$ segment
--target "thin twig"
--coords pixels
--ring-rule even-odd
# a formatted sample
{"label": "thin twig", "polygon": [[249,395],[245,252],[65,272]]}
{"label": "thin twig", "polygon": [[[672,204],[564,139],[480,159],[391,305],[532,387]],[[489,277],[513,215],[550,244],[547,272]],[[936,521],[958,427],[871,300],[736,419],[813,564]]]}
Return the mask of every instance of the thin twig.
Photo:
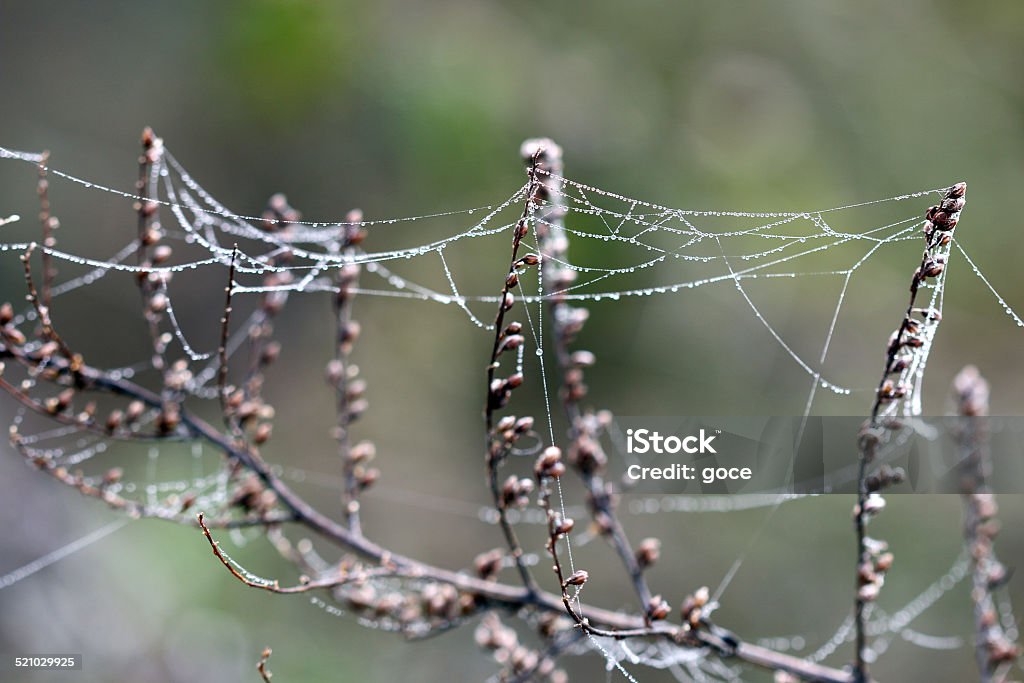
{"label": "thin twig", "polygon": [[994,540],[999,527],[997,518],[998,506],[989,482],[991,467],[989,447],[989,385],[974,366],[966,366],[953,380],[953,392],[958,414],[956,437],[960,448],[960,476],[963,506],[963,529],[965,546],[972,561],[972,582],[971,597],[974,607],[975,639],[975,656],[981,683],[991,683],[1004,680],[1010,666],[1020,655],[1020,647],[1007,637],[1000,625],[994,593],[1008,581],[1011,572],[996,558]]}
{"label": "thin twig", "polygon": [[41,302],[43,307],[50,309],[52,302],[51,290],[53,279],[56,273],[52,263],[52,256],[50,252],[56,244],[53,231],[57,225],[57,221],[51,214],[51,208],[49,196],[49,182],[47,178],[47,166],[50,155],[49,151],[43,151],[40,156],[38,167],[37,193],[40,205],[39,221],[41,225],[43,250],[41,256],[43,273],[41,291],[42,289]]}
{"label": "thin twig", "polygon": [[866,527],[873,510],[881,508],[870,497],[878,494],[868,486],[868,467],[875,458],[887,430],[901,428],[900,422],[881,419],[893,414],[896,406],[913,391],[914,411],[919,398],[911,383],[920,383],[928,350],[942,315],[936,310],[917,308],[917,294],[930,278],[939,283],[944,277],[946,262],[953,233],[965,203],[966,183],[960,182],[946,190],[939,205],[930,207],[926,213],[923,229],[925,240],[925,248],[920,265],[912,276],[908,306],[900,325],[889,341],[883,372],[877,388],[869,419],[860,434],[857,503],[854,509],[854,519],[857,543],[857,589],[855,593],[855,620],[856,648],[854,668],[855,680],[860,683],[868,680],[866,656],[866,613],[868,606],[877,596],[884,573],[893,560],[888,553],[880,563],[879,551],[869,548]]}
{"label": "thin twig", "polygon": [[523,584],[531,594],[538,592],[539,588],[523,558],[524,552],[507,514],[507,502],[502,494],[498,479],[500,465],[507,455],[510,445],[509,440],[497,433],[494,421],[495,412],[503,407],[521,379],[496,379],[496,371],[500,367],[499,356],[510,347],[508,341],[517,335],[505,327],[505,314],[515,304],[511,290],[518,282],[518,269],[522,266],[518,254],[522,239],[529,233],[529,222],[537,203],[536,158],[534,164],[528,171],[529,179],[523,212],[514,229],[510,262],[499,300],[494,326],[495,334],[486,376],[487,380],[484,411],[487,434],[485,443],[487,476],[493,502],[498,513],[500,525]]}
{"label": "thin twig", "polygon": [[543,292],[547,300],[556,361],[561,374],[561,394],[563,408],[569,424],[570,460],[588,490],[590,508],[595,521],[617,553],[625,568],[645,614],[649,616],[656,607],[641,566],[617,515],[613,498],[601,474],[606,459],[592,426],[595,420],[584,415],[579,403],[586,390],[583,376],[585,363],[574,362],[570,345],[586,321],[586,310],[570,306],[560,294],[570,285],[575,273],[568,268],[568,242],[564,228],[565,208],[561,180],[564,176],[561,148],[550,139],[527,140],[522,149],[522,156],[536,159],[539,175],[538,200],[544,204],[535,221],[535,235],[541,256]]}
{"label": "thin twig", "polygon": [[228,403],[229,389],[227,385],[228,369],[228,357],[227,348],[229,336],[230,320],[232,309],[232,301],[234,290],[234,279],[238,249],[237,244],[233,247],[228,273],[228,281],[225,287],[225,302],[220,323],[220,339],[218,347],[218,358],[217,391],[222,411],[227,420],[229,412]]}

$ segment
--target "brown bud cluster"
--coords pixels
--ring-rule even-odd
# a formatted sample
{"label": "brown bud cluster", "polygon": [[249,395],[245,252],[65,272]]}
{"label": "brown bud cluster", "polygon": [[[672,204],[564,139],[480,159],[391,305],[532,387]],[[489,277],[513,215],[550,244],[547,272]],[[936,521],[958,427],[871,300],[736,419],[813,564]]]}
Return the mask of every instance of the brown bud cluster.
{"label": "brown bud cluster", "polygon": [[505,508],[525,508],[529,503],[529,497],[534,489],[534,483],[529,479],[524,478],[520,479],[514,475],[510,475],[506,480],[502,486],[500,503]]}
{"label": "brown bud cluster", "polygon": [[505,669],[506,673],[501,676],[502,679],[535,680],[546,680],[550,683],[568,683],[568,678],[565,672],[557,668],[553,659],[521,644],[515,631],[502,623],[495,613],[491,612],[482,619],[474,634],[477,645],[492,652],[495,661]]}
{"label": "brown bud cluster", "polygon": [[536,461],[534,469],[535,474],[538,480],[553,479],[560,477],[565,471],[565,466],[562,461],[562,454],[561,449],[555,446],[551,446],[546,448]]}
{"label": "brown bud cluster", "polygon": [[505,555],[504,551],[496,548],[480,554],[475,557],[474,564],[477,576],[486,580],[494,580],[503,566]]}
{"label": "brown bud cluster", "polygon": [[887,464],[883,464],[877,471],[869,475],[865,479],[865,486],[867,491],[874,493],[882,490],[896,484],[902,483],[905,479],[905,471],[901,468],[894,468]]}
{"label": "brown bud cluster", "polygon": [[694,629],[698,628],[703,618],[703,609],[710,600],[710,593],[708,587],[701,587],[692,594],[687,596],[684,600],[681,606],[681,615],[683,623],[690,629]]}
{"label": "brown bud cluster", "polygon": [[666,619],[671,614],[671,608],[668,602],[660,595],[656,595],[651,598],[647,606],[647,613],[652,621],[657,621]]}
{"label": "brown bud cluster", "polygon": [[868,538],[865,543],[866,556],[860,562],[857,569],[858,583],[857,598],[862,602],[871,602],[876,600],[884,583],[886,573],[890,570],[894,562],[894,555],[887,550],[888,546],[885,542]]}

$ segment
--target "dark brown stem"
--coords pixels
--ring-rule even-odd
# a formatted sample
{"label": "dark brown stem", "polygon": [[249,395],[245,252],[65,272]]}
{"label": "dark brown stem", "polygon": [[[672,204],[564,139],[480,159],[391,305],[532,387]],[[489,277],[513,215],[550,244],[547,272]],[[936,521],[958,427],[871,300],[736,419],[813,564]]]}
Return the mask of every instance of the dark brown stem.
{"label": "dark brown stem", "polygon": [[963,529],[965,546],[972,562],[971,598],[974,606],[975,640],[975,656],[981,683],[991,683],[1004,680],[1009,666],[1021,655],[1019,646],[1007,638],[1000,624],[994,594],[1009,578],[1010,573],[996,556],[994,542],[998,527],[996,498],[989,483],[991,464],[989,448],[989,385],[974,366],[966,366],[953,380],[953,392],[958,415],[956,435],[960,450],[959,471],[963,505]]}
{"label": "dark brown stem", "polygon": [[222,412],[230,424],[229,416],[228,399],[229,389],[227,385],[228,371],[228,354],[227,349],[229,336],[230,320],[232,309],[232,300],[234,292],[234,284],[236,261],[238,254],[238,248],[236,244],[233,249],[228,271],[228,281],[225,287],[225,300],[222,317],[220,321],[221,333],[218,348],[218,371],[217,378],[218,394]]}
{"label": "dark brown stem", "polygon": [[[359,415],[365,402],[361,395],[360,382],[353,373],[356,367],[349,362],[353,346],[359,335],[359,324],[352,318],[355,291],[358,287],[360,266],[355,263],[347,263],[338,267],[335,282],[338,289],[333,301],[333,309],[336,327],[335,338],[335,362],[333,372],[336,397],[337,430],[338,451],[342,462],[344,482],[342,498],[344,514],[349,527],[355,534],[362,534],[358,496],[363,487],[362,482],[371,482],[375,477],[371,471],[366,469],[366,464],[372,454],[372,447],[368,444],[359,452],[353,451],[350,432],[352,423]],[[347,214],[345,224],[342,228],[339,253],[347,259],[352,259],[356,253],[357,246],[366,235],[361,226],[363,212],[355,210]]]}
{"label": "dark brown stem", "polygon": [[43,250],[41,256],[43,273],[41,291],[41,305],[49,311],[52,303],[51,288],[56,272],[52,264],[51,250],[55,247],[56,241],[53,235],[53,230],[57,225],[57,221],[51,214],[51,208],[49,196],[49,182],[47,178],[47,166],[50,155],[49,151],[45,151],[41,154],[38,166],[38,172],[37,193],[40,205],[39,221],[41,225]]}
{"label": "dark brown stem", "polygon": [[136,205],[138,236],[136,255],[137,264],[140,269],[137,277],[142,298],[144,318],[148,326],[153,348],[151,363],[154,369],[162,373],[166,368],[166,344],[162,339],[160,329],[163,307],[154,304],[157,293],[162,285],[166,285],[168,274],[156,275],[146,269],[152,266],[151,249],[161,240],[162,232],[158,219],[159,204],[149,200],[155,190],[151,177],[154,165],[160,161],[163,153],[163,142],[148,126],[143,132],[141,142],[143,148],[138,160],[138,175],[136,190],[139,200]]}
{"label": "dark brown stem", "polygon": [[564,168],[561,148],[549,138],[524,142],[522,156],[537,159],[539,199],[543,204],[535,221],[537,242],[541,256],[543,291],[547,301],[556,361],[562,378],[560,392],[563,408],[569,424],[570,453],[576,453],[576,469],[588,491],[590,508],[596,522],[615,550],[624,566],[645,613],[649,613],[652,606],[652,595],[634,551],[617,515],[613,498],[600,472],[607,459],[601,450],[600,443],[592,428],[594,420],[585,418],[579,402],[585,391],[582,366],[572,361],[570,345],[582,326],[587,311],[570,306],[561,294],[572,281],[574,272],[568,268],[568,241],[563,227],[566,211],[563,189]]}
{"label": "dark brown stem", "polygon": [[870,516],[869,506],[868,469],[887,430],[901,428],[897,421],[882,419],[896,414],[896,409],[912,390],[911,383],[918,380],[932,339],[941,317],[939,311],[923,310],[917,306],[917,296],[923,284],[932,278],[939,284],[945,275],[946,260],[954,231],[965,203],[966,183],[960,182],[944,191],[940,204],[930,207],[926,213],[923,227],[925,247],[920,265],[912,276],[908,305],[901,323],[889,341],[882,376],[879,382],[869,419],[860,435],[857,502],[854,512],[857,546],[857,589],[855,593],[855,616],[856,650],[854,668],[855,680],[859,683],[868,680],[866,661],[866,606],[875,599],[880,583],[873,580],[881,573],[867,543],[866,527]]}
{"label": "dark brown stem", "polygon": [[528,171],[529,179],[523,212],[514,229],[510,262],[499,300],[494,326],[494,340],[486,375],[486,390],[484,411],[487,434],[485,443],[487,479],[493,502],[499,517],[499,523],[516,567],[525,588],[532,594],[540,591],[524,559],[524,552],[514,528],[508,518],[507,503],[502,494],[499,478],[500,465],[507,456],[509,445],[496,430],[494,418],[497,411],[504,406],[514,388],[509,379],[496,379],[496,373],[500,365],[499,358],[503,352],[509,336],[504,322],[506,313],[513,305],[514,299],[511,291],[518,279],[519,251],[522,240],[529,232],[529,224],[537,203],[536,159]]}

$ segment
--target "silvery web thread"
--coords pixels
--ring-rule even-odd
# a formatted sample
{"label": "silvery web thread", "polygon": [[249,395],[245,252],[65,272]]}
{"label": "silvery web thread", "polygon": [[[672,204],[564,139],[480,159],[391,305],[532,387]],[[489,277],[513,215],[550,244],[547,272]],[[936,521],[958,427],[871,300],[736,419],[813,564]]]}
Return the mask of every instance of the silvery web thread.
{"label": "silvery web thread", "polygon": [[[986,280],[986,284],[992,292],[994,294],[995,294],[993,289],[992,291],[990,284],[989,286]],[[849,277],[849,275],[852,274],[852,270],[846,273],[847,277],[848,279]],[[980,271],[975,268],[977,273],[983,278],[983,275],[981,275]],[[455,295],[458,297],[458,294]],[[1001,301],[1000,299],[1000,303],[1002,303]],[[998,296],[997,294],[996,296]],[[632,212],[632,209],[631,210]],[[966,254],[965,255],[966,257]],[[816,383],[815,384],[816,386]]]}
{"label": "silvery web thread", "polygon": [[[850,279],[854,270],[871,256],[877,248],[881,246],[884,242],[879,242],[852,268],[846,272],[844,282],[843,288],[841,291],[840,299],[833,317],[826,340],[822,353],[821,360],[823,362],[827,354],[828,347],[831,340],[835,325],[835,321],[838,316]],[[735,571],[738,567],[738,564],[734,564],[724,581],[716,593],[715,599],[717,599]],[[739,283],[738,279],[736,279],[737,288],[739,289],[750,306],[754,308],[753,304],[749,298],[742,289]],[[923,645],[930,641],[924,641],[923,637],[916,640],[917,644]],[[813,396],[813,390],[817,387],[818,381],[817,383],[818,375],[812,385],[812,398]],[[767,323],[756,309],[755,311],[760,319],[767,325]],[[725,259],[728,265],[728,261],[723,248],[723,259]],[[735,278],[735,273],[729,265],[730,272]],[[716,240],[721,248],[721,243],[720,239],[716,237]],[[810,398],[808,401],[808,413],[811,400]],[[631,213],[635,204],[630,209]],[[902,234],[905,230],[897,234]],[[615,231],[609,231],[614,234]],[[821,220],[819,215],[818,219]],[[774,639],[776,642],[778,639]]]}
{"label": "silvery web thread", "polygon": [[[226,210],[219,206],[215,207],[215,208],[218,213],[226,213]],[[183,224],[186,221],[181,220],[181,216],[180,211],[176,211],[177,216],[178,215],[179,219]],[[178,339],[184,339],[179,330]],[[176,204],[172,202],[173,207],[176,209],[178,208]],[[302,289],[301,284],[299,289]]]}
{"label": "silvery web thread", "polygon": [[[220,207],[216,207],[218,211],[222,212],[226,211]],[[179,220],[181,220],[180,213],[181,212],[175,212],[179,215]],[[179,332],[179,339],[180,339],[184,338],[183,337]],[[183,223],[186,221],[182,221]],[[301,290],[301,285],[300,288]]]}
{"label": "silvery web thread", "polygon": [[[537,324],[535,325],[527,303],[523,304],[531,334],[534,340],[544,398],[544,406],[550,441],[552,445],[556,444],[544,353],[544,332],[543,323],[544,299],[542,264],[538,264],[536,268],[537,276],[538,302]],[[609,672],[614,668],[632,683],[637,683],[637,679],[622,666],[620,657],[615,656],[599,642],[593,634],[587,633],[588,640],[605,657],[606,667]],[[534,241],[539,248],[539,240],[536,227],[538,207],[531,204],[529,219]],[[576,572],[572,550],[571,533],[565,533],[567,555],[571,574]],[[560,477],[555,480],[562,520],[566,518],[566,509]],[[583,586],[577,586],[573,597],[576,601],[578,613],[582,613],[581,594]],[[630,654],[628,649],[618,642],[626,657]],[[522,283],[518,282],[519,295],[524,295]],[[557,546],[552,544],[552,553],[557,552]],[[544,258],[538,247],[535,253]]]}
{"label": "silvery web thread", "polygon": [[[636,655],[630,652],[628,647],[623,648],[624,651],[631,660],[632,661],[639,661],[636,657]],[[611,232],[615,232],[616,231],[608,230]]]}
{"label": "silvery web thread", "polygon": [[[884,242],[880,241],[852,268],[845,272],[845,277],[839,300],[833,317],[822,353],[821,362],[825,359],[842,303],[844,299],[853,271],[870,257]],[[904,631],[903,635],[906,640],[925,647],[958,647],[960,643],[959,639],[943,639],[916,633],[911,635],[909,631]],[[729,578],[734,572],[737,567],[734,565],[722,586],[728,582]],[[916,225],[899,232],[896,236],[901,235],[916,227]],[[819,382],[815,381],[812,386],[812,399],[814,390]],[[744,292],[744,297],[752,307],[754,306]],[[609,232],[615,234],[618,230],[612,230],[609,225]],[[735,273],[729,265],[731,275],[735,277]],[[766,323],[755,308],[759,318]],[[743,292],[737,279],[737,287]],[[728,261],[723,249],[723,258]],[[817,220],[822,221],[821,216],[816,216]],[[809,398],[808,403],[808,413],[811,400]],[[635,205],[634,203],[630,210],[631,213]],[[720,595],[721,589],[715,595]],[[878,652],[879,646],[874,649]],[[720,245],[720,240],[716,239]],[[816,375],[815,380],[819,379]]]}

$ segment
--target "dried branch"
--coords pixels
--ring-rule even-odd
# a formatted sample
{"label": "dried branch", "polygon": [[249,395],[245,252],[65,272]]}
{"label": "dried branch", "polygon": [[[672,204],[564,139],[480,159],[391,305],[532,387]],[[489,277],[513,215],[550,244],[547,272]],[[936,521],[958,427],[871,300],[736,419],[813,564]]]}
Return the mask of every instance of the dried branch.
{"label": "dried branch", "polygon": [[900,325],[888,342],[884,368],[869,418],[859,436],[858,495],[854,515],[857,543],[857,590],[855,596],[856,650],[854,672],[856,683],[867,681],[866,652],[866,610],[877,597],[885,576],[893,561],[893,554],[886,552],[886,544],[869,538],[865,531],[870,518],[882,510],[885,504],[878,491],[901,478],[901,473],[885,469],[868,478],[868,467],[874,460],[889,431],[901,429],[904,424],[891,418],[897,412],[897,406],[910,400],[910,405],[904,405],[904,415],[914,415],[920,412],[920,383],[923,377],[924,365],[941,316],[940,312],[931,308],[920,308],[917,304],[918,293],[932,279],[937,287],[941,286],[953,233],[965,203],[966,183],[960,182],[947,189],[940,203],[927,209],[923,226],[925,248],[920,265],[911,278],[909,303]]}
{"label": "dried branch", "polygon": [[217,394],[219,398],[222,411],[226,418],[229,426],[238,431],[236,422],[229,419],[230,411],[228,406],[229,398],[229,389],[227,385],[228,369],[229,371],[227,346],[229,337],[230,321],[232,310],[232,300],[234,292],[234,284],[236,263],[238,254],[238,248],[236,244],[233,249],[228,271],[227,282],[225,289],[225,302],[220,322],[221,332],[218,350]]}
{"label": "dried branch", "polygon": [[994,540],[999,529],[997,502],[989,484],[991,465],[988,441],[989,385],[974,366],[967,366],[955,377],[952,388],[958,415],[957,439],[960,447],[960,476],[963,506],[964,543],[973,563],[971,597],[974,607],[976,661],[982,683],[1005,680],[1010,666],[1021,654],[1021,647],[1005,636],[997,614],[994,593],[1008,581],[1010,573],[995,555]]}
{"label": "dried branch", "polygon": [[539,264],[538,257],[532,253],[520,258],[519,251],[522,240],[529,232],[529,223],[538,203],[537,158],[528,170],[529,178],[522,215],[514,228],[510,262],[500,295],[494,326],[495,335],[486,375],[487,383],[484,411],[487,434],[485,446],[487,477],[493,501],[506,542],[523,584],[529,593],[536,594],[540,590],[523,558],[524,552],[507,514],[509,506],[526,504],[533,482],[510,477],[503,486],[499,486],[499,468],[519,438],[533,427],[533,418],[516,419],[510,415],[495,425],[495,413],[507,405],[513,391],[523,383],[523,375],[518,369],[506,378],[498,379],[496,375],[502,354],[517,351],[524,343],[521,323],[513,322],[506,326],[504,322],[506,313],[514,306],[515,298],[511,290],[519,283],[519,270]]}
{"label": "dried branch", "polygon": [[160,326],[166,306],[166,298],[161,293],[167,286],[172,276],[170,272],[146,272],[148,268],[170,256],[169,248],[158,245],[164,235],[158,217],[160,204],[149,199],[156,193],[156,180],[154,172],[162,161],[163,153],[163,141],[148,127],[143,130],[141,139],[142,151],[138,159],[138,177],[136,183],[136,194],[141,198],[136,203],[138,237],[137,241],[136,260],[139,267],[138,284],[142,298],[144,318],[147,324],[153,347],[152,366],[156,371],[163,373],[167,365],[165,357],[167,342],[161,337]]}
{"label": "dried branch", "polygon": [[569,462],[580,476],[588,492],[588,505],[596,526],[609,541],[619,556],[648,619],[666,617],[669,611],[667,603],[659,597],[654,599],[644,577],[644,570],[617,516],[614,497],[602,474],[607,462],[598,434],[602,421],[607,421],[610,416],[584,412],[579,403],[587,391],[584,381],[584,368],[594,363],[594,355],[587,351],[572,352],[570,346],[588,319],[588,310],[569,305],[562,295],[575,279],[575,271],[569,267],[567,239],[564,228],[565,208],[563,185],[564,172],[561,148],[550,139],[526,140],[521,149],[521,156],[527,159],[536,158],[539,178],[538,199],[544,203],[535,220],[535,236],[542,259],[543,291],[548,303],[556,360],[561,376],[560,396],[569,425]]}
{"label": "dried branch", "polygon": [[328,380],[335,388],[337,421],[336,437],[344,475],[343,509],[349,527],[354,533],[361,534],[360,510],[358,494],[379,479],[379,470],[366,467],[376,454],[374,445],[369,440],[351,445],[350,426],[365,411],[367,404],[363,396],[367,385],[358,377],[359,367],[349,362],[352,349],[360,334],[360,325],[351,315],[361,267],[354,261],[358,246],[366,238],[366,231],[361,227],[362,211],[354,210],[349,213],[342,228],[340,244],[333,251],[349,262],[338,268],[335,277],[337,291],[333,303],[336,326],[334,359],[328,366]]}
{"label": "dried branch", "polygon": [[37,194],[40,205],[39,221],[41,225],[43,250],[41,256],[43,273],[41,291],[41,305],[48,310],[52,303],[51,287],[57,270],[53,267],[51,251],[56,245],[56,239],[52,233],[59,227],[59,222],[56,217],[52,216],[49,194],[49,182],[47,176],[47,166],[50,155],[49,151],[44,151],[40,156],[38,167]]}

